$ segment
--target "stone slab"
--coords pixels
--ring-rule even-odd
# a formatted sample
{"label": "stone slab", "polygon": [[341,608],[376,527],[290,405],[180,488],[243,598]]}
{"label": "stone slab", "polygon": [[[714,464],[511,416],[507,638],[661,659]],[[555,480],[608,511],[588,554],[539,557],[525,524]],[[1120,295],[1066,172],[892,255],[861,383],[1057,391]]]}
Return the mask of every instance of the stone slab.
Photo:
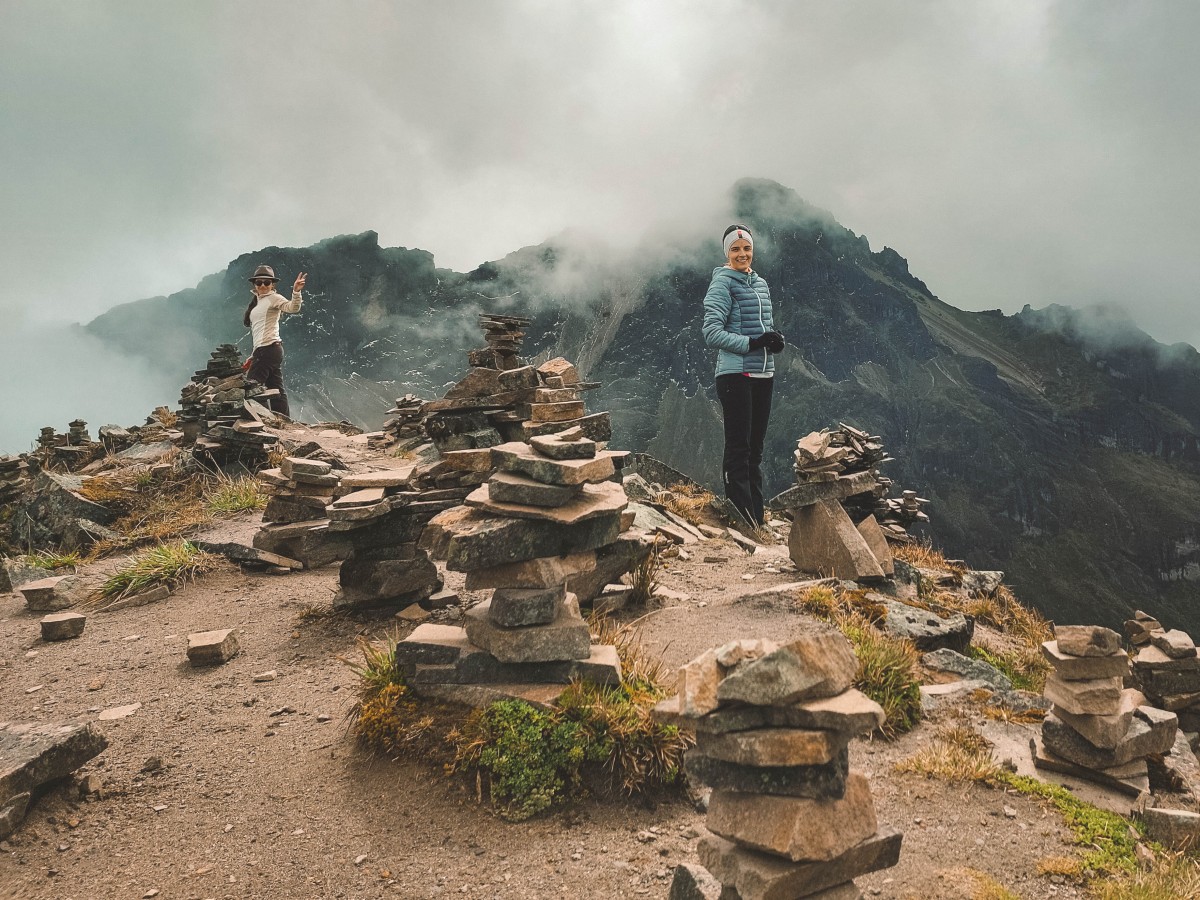
{"label": "stone slab", "polygon": [[473,570],[467,573],[465,589],[471,591],[492,588],[518,588],[529,589],[546,588],[564,584],[572,576],[590,572],[596,568],[597,556],[595,551],[585,551],[561,557],[547,557],[534,559],[482,569]]}
{"label": "stone slab", "polygon": [[496,517],[473,510],[467,515],[449,520],[443,527],[449,535],[447,547],[447,568],[456,571],[468,571],[536,558],[564,556],[574,552],[592,550],[616,541],[619,535],[620,519],[619,514],[590,519],[568,526],[545,522]]}
{"label": "stone slab", "polygon": [[1197,654],[1196,648],[1191,637],[1183,630],[1173,629],[1169,631],[1153,632],[1150,637],[1152,646],[1159,650],[1172,659],[1196,658]]}
{"label": "stone slab", "polygon": [[779,511],[811,505],[820,501],[844,499],[873,489],[876,483],[874,473],[866,471],[840,476],[836,480],[823,482],[807,482],[795,485],[770,500],[768,504],[769,509]]}
{"label": "stone slab", "polygon": [[899,862],[903,835],[884,825],[873,835],[834,859],[820,863],[792,863],[779,857],[747,849],[712,834],[705,834],[698,843],[697,854],[703,865],[723,884],[734,888],[742,900],[798,900],[841,885],[859,876],[894,866]]}
{"label": "stone slab", "polygon": [[474,684],[539,683],[565,684],[577,679],[602,684],[616,684],[620,682],[620,664],[615,647],[608,645],[592,645],[587,659],[533,663],[504,663],[469,642],[464,628],[429,624],[420,625],[409,638],[397,646],[397,663],[403,666],[410,683]]}
{"label": "stone slab", "polygon": [[28,610],[32,612],[53,612],[67,609],[75,605],[81,592],[82,583],[76,575],[61,575],[27,582],[16,588],[23,597]]}
{"label": "stone slab", "polygon": [[598,452],[594,458],[557,460],[544,456],[523,442],[510,442],[491,448],[493,465],[500,470],[525,475],[544,484],[567,486],[588,483],[598,483],[610,479],[615,473],[613,458],[617,455],[609,451]]}
{"label": "stone slab", "polygon": [[476,708],[485,708],[493,703],[504,700],[519,700],[541,709],[552,710],[566,688],[565,684],[479,684],[433,683],[415,681],[407,686],[416,695],[424,698]]}
{"label": "stone slab", "polygon": [[328,463],[322,461],[292,457],[286,457],[281,461],[280,471],[283,476],[292,479],[297,475],[326,476],[332,472],[332,466]]}
{"label": "stone slab", "polygon": [[547,588],[524,589],[516,588],[502,588],[495,590],[490,601],[489,614],[492,622],[501,627],[508,628],[547,624],[553,621],[566,596],[565,588],[561,584]]}
{"label": "stone slab", "polygon": [[680,863],[675,867],[667,900],[736,900],[733,893],[725,890],[720,882],[701,866],[688,863]]}
{"label": "stone slab", "polygon": [[884,574],[877,559],[838,501],[824,500],[796,510],[789,538],[789,554],[800,571],[834,576],[850,580],[883,580]]}
{"label": "stone slab", "polygon": [[[410,544],[400,546],[408,549],[407,558],[371,558],[361,551],[357,551],[343,563],[339,571],[340,592],[334,597],[334,607],[360,607],[411,602],[423,600],[442,588],[443,582],[435,565],[425,554]],[[398,547],[394,549],[382,548],[373,553],[395,553],[398,557],[402,550]]]}
{"label": "stone slab", "polygon": [[274,566],[291,569],[301,569],[305,566],[301,561],[273,552],[234,542],[225,542],[217,543],[205,541],[192,541],[199,550],[223,556],[237,563],[266,566]]}
{"label": "stone slab", "polygon": [[79,637],[83,632],[87,619],[83,614],[69,612],[61,612],[47,615],[40,620],[41,637],[45,641],[60,641]]}
{"label": "stone slab", "polygon": [[806,729],[776,728],[765,728],[725,733],[697,732],[696,751],[713,759],[744,765],[766,767],[817,765],[828,763],[845,744],[846,738],[831,732]]}
{"label": "stone slab", "polygon": [[855,526],[874,556],[885,576],[892,576],[894,572],[894,566],[893,555],[888,542],[874,515],[870,515]]}
{"label": "stone slab", "polygon": [[1058,719],[1076,732],[1087,742],[1097,748],[1110,750],[1118,746],[1128,733],[1136,710],[1146,702],[1144,695],[1135,689],[1123,689],[1120,707],[1117,713],[1110,715],[1076,715],[1058,706],[1052,707],[1052,712]]}
{"label": "stone slab", "polygon": [[996,668],[984,661],[965,656],[948,648],[943,648],[923,655],[921,661],[924,666],[935,671],[953,674],[968,680],[982,681],[997,691],[1005,692],[1012,689],[1011,680]]}
{"label": "stone slab", "polygon": [[43,786],[67,776],[103,751],[109,744],[104,736],[93,724],[0,721],[0,813],[11,808],[14,812],[0,820],[0,839],[6,838],[20,821],[32,797],[37,795]]}
{"label": "stone slab", "polygon": [[354,548],[352,541],[345,533],[329,532],[327,519],[318,519],[294,523],[275,525],[266,525],[253,536],[252,545],[257,549],[276,554],[301,563],[307,569],[317,568],[348,557]]}
{"label": "stone slab", "polygon": [[1179,809],[1147,808],[1142,815],[1147,827],[1147,836],[1174,850],[1190,850],[1200,844],[1200,813]]}
{"label": "stone slab", "polygon": [[1046,716],[1042,726],[1042,741],[1045,748],[1052,753],[1075,764],[1094,769],[1112,769],[1150,755],[1168,753],[1174,743],[1177,726],[1175,714],[1148,707],[1140,707],[1132,717],[1129,730],[1112,749],[1098,748],[1052,713]]}
{"label": "stone slab", "polygon": [[859,773],[852,772],[847,775],[845,794],[840,798],[819,799],[775,796],[714,789],[709,803],[706,825],[711,832],[744,847],[782,856],[793,861],[826,861],[836,858],[876,833],[878,824],[867,778]]}
{"label": "stone slab", "polygon": [[237,655],[240,649],[234,629],[223,629],[190,634],[188,636],[187,656],[192,666],[209,666],[222,664]]}
{"label": "stone slab", "polygon": [[547,522],[562,525],[572,525],[594,518],[618,514],[629,504],[622,486],[612,482],[605,482],[600,484],[584,485],[581,492],[563,504],[555,507],[526,505],[496,501],[491,495],[491,484],[483,484],[467,497],[464,504],[497,515]]}
{"label": "stone slab", "polygon": [[684,717],[679,714],[677,695],[663,700],[653,709],[656,720],[698,732],[722,733],[762,728],[799,728],[818,729],[850,736],[869,733],[882,726],[885,719],[884,711],[877,703],[856,689],[852,688],[838,695],[781,706],[729,706],[700,717]]}
{"label": "stone slab", "polygon": [[536,435],[530,438],[529,444],[540,453],[553,459],[589,459],[594,458],[598,450],[597,443],[580,435],[579,439],[573,440],[565,440],[560,433],[556,435]]}
{"label": "stone slab", "polygon": [[928,652],[946,648],[965,655],[970,645],[974,630],[974,622],[958,612],[943,618],[934,612],[905,604],[897,600],[885,599],[886,617],[880,627],[892,636],[911,640],[919,651]]}
{"label": "stone slab", "polygon": [[690,779],[703,783],[714,789],[787,797],[818,798],[839,798],[843,796],[849,768],[848,751],[843,747],[828,763],[816,765],[762,767],[728,762],[708,757],[694,749],[687,752],[684,758],[684,768]]}
{"label": "stone slab", "polygon": [[559,507],[578,497],[582,492],[584,485],[561,486],[544,484],[526,476],[507,472],[497,472],[492,474],[488,481],[489,499],[497,503],[544,507]]}
{"label": "stone slab", "polygon": [[1030,739],[1031,754],[1036,768],[1067,775],[1097,784],[1133,798],[1139,798],[1149,793],[1148,765],[1143,758],[1112,769],[1101,770],[1075,764],[1046,749],[1039,735]]}
{"label": "stone slab", "polygon": [[1122,638],[1116,631],[1102,626],[1092,625],[1064,625],[1053,628],[1059,652],[1069,656],[1092,657],[1104,657],[1121,652]]}
{"label": "stone slab", "polygon": [[761,706],[785,705],[802,700],[836,696],[850,688],[858,669],[858,661],[849,642],[839,631],[803,635],[785,644],[777,645],[759,657],[738,663],[722,680],[716,693],[722,703],[737,702]]}
{"label": "stone slab", "polygon": [[1075,715],[1113,715],[1119,713],[1121,704],[1123,685],[1121,678],[1096,679],[1087,681],[1067,681],[1058,677],[1055,672],[1047,677],[1043,694],[1048,700]]}
{"label": "stone slab", "polygon": [[1052,664],[1058,676],[1064,680],[1073,681],[1098,679],[1127,676],[1131,670],[1128,656],[1123,651],[1107,656],[1092,656],[1088,657],[1069,655],[1059,650],[1057,640],[1042,642],[1041,649],[1043,657]]}
{"label": "stone slab", "polygon": [[566,600],[558,606],[554,620],[550,623],[517,628],[502,628],[493,622],[490,615],[491,599],[467,611],[463,622],[470,642],[506,663],[546,662],[588,658],[590,654],[590,629],[579,613],[578,603],[574,595],[567,595]]}

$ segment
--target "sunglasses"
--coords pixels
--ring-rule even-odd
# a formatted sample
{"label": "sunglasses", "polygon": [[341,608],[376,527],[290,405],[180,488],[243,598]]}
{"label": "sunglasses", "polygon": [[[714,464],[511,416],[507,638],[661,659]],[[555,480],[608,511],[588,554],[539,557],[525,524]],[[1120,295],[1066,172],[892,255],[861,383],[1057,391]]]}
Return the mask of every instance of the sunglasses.
{"label": "sunglasses", "polygon": [[269,280],[256,280],[253,282],[255,286],[269,286],[274,283]]}

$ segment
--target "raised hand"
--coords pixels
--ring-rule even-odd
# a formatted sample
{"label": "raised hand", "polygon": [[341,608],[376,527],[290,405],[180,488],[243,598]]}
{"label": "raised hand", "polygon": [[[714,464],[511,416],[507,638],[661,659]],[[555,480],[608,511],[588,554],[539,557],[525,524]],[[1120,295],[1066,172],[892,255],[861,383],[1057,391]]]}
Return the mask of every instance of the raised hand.
{"label": "raised hand", "polygon": [[293,288],[293,292],[301,291],[304,287],[306,280],[306,273],[302,272],[296,277]]}

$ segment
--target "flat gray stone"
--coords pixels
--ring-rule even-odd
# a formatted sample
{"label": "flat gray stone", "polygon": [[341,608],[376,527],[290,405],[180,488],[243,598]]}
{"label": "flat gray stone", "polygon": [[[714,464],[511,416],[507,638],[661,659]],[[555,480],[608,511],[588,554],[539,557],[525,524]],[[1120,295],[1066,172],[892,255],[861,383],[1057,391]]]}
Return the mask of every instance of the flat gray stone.
{"label": "flat gray stone", "polygon": [[26,723],[0,721],[0,839],[7,837],[23,816],[31,795],[36,795],[43,785],[69,775],[107,747],[108,740],[92,724]]}
{"label": "flat gray stone", "polygon": [[467,611],[464,621],[464,627],[471,642],[506,663],[546,662],[588,658],[590,654],[590,630],[579,614],[577,601],[573,595],[567,595],[566,601],[559,605],[555,619],[550,623],[517,628],[501,628],[490,619],[490,599]]}
{"label": "flat gray stone", "polygon": [[488,480],[489,496],[490,500],[500,503],[542,507],[559,507],[581,495],[583,484],[565,486],[544,484],[526,476],[507,472],[496,472]]}
{"label": "flat gray stone", "polygon": [[491,484],[483,484],[466,498],[465,505],[493,514],[563,525],[572,525],[586,520],[618,514],[627,507],[628,502],[622,486],[611,481],[594,485],[585,485],[577,496],[558,506],[537,506],[500,502],[491,496]]}
{"label": "flat gray stone", "polygon": [[712,834],[704,835],[697,846],[697,855],[708,871],[725,885],[733,887],[742,900],[796,900],[820,895],[819,892],[838,888],[856,877],[896,865],[900,855],[902,835],[884,825],[873,835],[831,861],[808,863],[792,863],[783,858],[745,848]]}
{"label": "flat gray stone", "polygon": [[785,705],[802,700],[836,696],[849,689],[858,669],[858,661],[848,640],[839,631],[805,635],[775,648],[756,658],[739,663],[723,677],[716,693],[721,703],[737,702],[761,706]]}
{"label": "flat gray stone", "polygon": [[1191,637],[1187,633],[1177,629],[1163,632],[1155,632],[1151,634],[1151,644],[1172,659],[1180,659],[1193,657],[1197,655],[1196,648]]}
{"label": "flat gray stone", "polygon": [[808,728],[829,731],[848,736],[870,733],[884,724],[885,714],[880,705],[856,689],[852,688],[838,695],[781,706],[728,706],[699,717],[684,717],[679,714],[678,697],[673,696],[660,702],[654,709],[654,718],[665,723],[700,732],[722,733],[761,728]]}
{"label": "flat gray stone", "polygon": [[1148,808],[1142,813],[1147,829],[1147,836],[1170,848],[1178,850],[1191,850],[1200,842],[1200,813],[1177,809]]}
{"label": "flat gray stone", "polygon": [[925,654],[922,658],[922,662],[926,667],[936,671],[955,674],[965,679],[982,681],[998,691],[1008,691],[1012,689],[1011,680],[996,668],[982,660],[970,658],[948,648],[944,648]]}
{"label": "flat gray stone", "polygon": [[1058,706],[1076,715],[1113,715],[1119,713],[1123,687],[1122,679],[1116,677],[1083,681],[1067,681],[1058,677],[1055,672],[1046,678],[1044,694],[1047,699]]}
{"label": "flat gray stone", "polygon": [[287,457],[282,460],[280,469],[283,476],[291,479],[298,475],[326,476],[332,472],[332,466],[328,463],[322,461],[291,457]]}
{"label": "flat gray stone", "polygon": [[547,588],[566,583],[573,576],[593,571],[597,564],[597,552],[585,551],[562,557],[547,557],[473,570],[467,573],[465,588],[470,591],[492,588],[522,588],[526,589]]}
{"label": "flat gray stone", "polygon": [[1102,626],[1092,625],[1065,625],[1055,626],[1054,633],[1058,649],[1061,653],[1071,656],[1091,657],[1096,656],[1110,656],[1121,651],[1122,637],[1114,630]]}
{"label": "flat gray stone", "polygon": [[18,591],[24,597],[27,609],[32,612],[53,612],[69,608],[77,602],[82,586],[78,577],[73,575],[63,575],[50,577],[28,582],[19,587]]}
{"label": "flat gray stone", "polygon": [[571,441],[563,440],[561,435],[550,435],[540,436],[536,435],[531,437],[529,442],[532,447],[540,453],[553,459],[561,460],[566,459],[590,459],[595,457],[597,453],[597,443],[587,438]]}
{"label": "flat gray stone", "polygon": [[374,554],[387,551],[369,551],[360,556],[357,551],[342,564],[339,573],[340,589],[334,599],[334,606],[341,608],[356,608],[387,604],[408,603],[425,599],[442,588],[442,580],[436,566],[423,551],[416,550],[414,545],[399,545],[393,552],[399,555],[406,552],[407,558],[375,558]]}
{"label": "flat gray stone", "polygon": [[79,637],[83,632],[87,619],[83,614],[70,612],[49,614],[41,619],[40,624],[42,639],[46,641],[60,641]]}
{"label": "flat gray stone", "polygon": [[1122,691],[1121,704],[1117,713],[1110,715],[1076,715],[1058,706],[1052,707],[1053,714],[1064,723],[1073,729],[1094,747],[1110,750],[1117,747],[1129,732],[1134,714],[1139,707],[1145,704],[1146,699],[1141,692],[1131,688]]}
{"label": "flat gray stone", "polygon": [[690,779],[707,785],[715,790],[726,790],[786,797],[825,798],[840,798],[844,793],[849,768],[848,751],[844,746],[827,764],[766,767],[734,763],[708,757],[694,749],[687,752],[684,758],[684,768]]}
{"label": "flat gray stone", "polygon": [[1140,707],[1134,715],[1128,731],[1114,749],[1097,748],[1052,713],[1047,715],[1043,723],[1041,735],[1045,748],[1060,757],[1081,766],[1094,769],[1107,769],[1118,767],[1153,754],[1164,754],[1173,747],[1177,728],[1177,720],[1174,714],[1148,707]]}
{"label": "flat gray stone", "polygon": [[1123,651],[1107,656],[1094,656],[1088,657],[1068,655],[1059,650],[1056,640],[1041,643],[1041,654],[1053,665],[1056,673],[1062,680],[1073,681],[1088,680],[1127,676],[1131,670],[1128,656]]}
{"label": "flat gray stone", "polygon": [[492,448],[493,464],[502,471],[522,474],[546,484],[567,485],[602,482],[612,477],[615,471],[613,460],[615,454],[610,451],[599,451],[594,458],[554,460],[542,455],[524,442],[510,442]]}
{"label": "flat gray stone", "polygon": [[495,624],[506,628],[547,624],[553,621],[566,595],[565,588],[561,585],[555,587],[535,589],[501,588],[494,591],[490,603],[490,617]]}
{"label": "flat gray stone", "polygon": [[187,656],[193,666],[209,666],[222,664],[237,655],[239,647],[234,629],[224,629],[188,634]]}
{"label": "flat gray stone", "polygon": [[1003,583],[1004,572],[992,570],[970,570],[962,575],[962,590],[971,596],[992,597]]}
{"label": "flat gray stone", "polygon": [[543,557],[560,557],[575,552],[592,550],[616,541],[620,533],[620,515],[616,513],[583,521],[573,525],[560,525],[556,523],[496,517],[473,510],[470,514],[452,519],[444,526],[450,537],[447,546],[447,568],[456,571],[467,571]]}
{"label": "flat gray stone", "polygon": [[892,636],[911,640],[919,651],[930,652],[946,647],[961,654],[966,652],[970,645],[974,629],[973,622],[961,614],[953,614],[944,618],[933,612],[908,605],[896,600],[887,599],[885,603],[887,615],[881,626],[884,631]]}

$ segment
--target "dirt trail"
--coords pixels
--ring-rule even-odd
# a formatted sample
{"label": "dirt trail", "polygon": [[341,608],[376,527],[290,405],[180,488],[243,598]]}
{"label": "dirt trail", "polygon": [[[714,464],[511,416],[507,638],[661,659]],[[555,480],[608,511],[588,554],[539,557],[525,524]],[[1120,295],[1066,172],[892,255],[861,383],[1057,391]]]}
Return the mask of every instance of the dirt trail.
{"label": "dirt trail", "polygon": [[[129,717],[99,723],[112,744],[82,771],[104,779],[103,799],[80,801],[66,784],[54,788],[34,806],[24,824],[0,849],[0,896],[86,900],[109,898],[428,898],[665,897],[673,865],[692,860],[703,817],[687,800],[584,803],[529,823],[506,824],[476,802],[473,789],[419,762],[372,760],[357,749],[345,726],[356,680],[338,656],[354,655],[355,638],[396,628],[394,621],[324,615],[337,580],[335,567],[285,576],[250,576],[227,567],[151,606],[91,614],[82,638],[55,645],[39,641],[37,620],[14,595],[0,595],[0,705],[6,717],[27,720],[95,719],[100,710],[141,703]],[[981,788],[960,789],[890,772],[893,762],[913,751],[930,731],[926,728],[894,744],[855,742],[851,762],[871,775],[881,820],[906,832],[900,866],[859,880],[868,896],[891,898],[971,897],[976,885],[963,868],[986,871],[1021,897],[1075,896],[1074,889],[1036,876],[1037,859],[1065,852],[1062,824],[1034,802]],[[794,579],[780,548],[752,557],[723,539],[692,545],[690,561],[670,560],[662,574],[663,585],[682,596],[642,618],[642,639],[672,667],[731,637],[782,636],[820,626],[775,600],[746,601],[743,595]],[[188,632],[235,626],[240,630],[241,654],[220,668],[191,670],[184,656]],[[256,524],[246,518],[219,525],[221,535],[244,538]],[[273,681],[256,684],[253,675],[275,670]],[[449,574],[448,587],[461,587],[461,576]]]}

